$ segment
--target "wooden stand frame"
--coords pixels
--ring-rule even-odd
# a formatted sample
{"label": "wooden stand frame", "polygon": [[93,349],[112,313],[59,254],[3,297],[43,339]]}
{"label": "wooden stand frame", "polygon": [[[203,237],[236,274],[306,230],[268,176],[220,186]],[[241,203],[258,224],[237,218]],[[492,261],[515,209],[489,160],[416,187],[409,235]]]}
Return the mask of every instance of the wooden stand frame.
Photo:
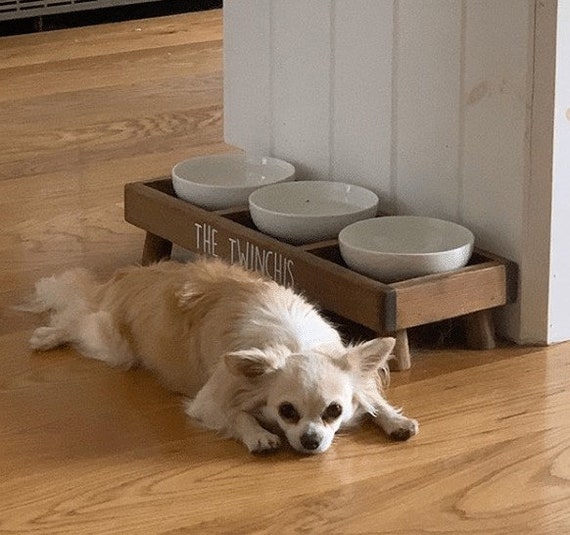
{"label": "wooden stand frame", "polygon": [[170,256],[173,243],[193,252],[222,258],[231,263],[239,263],[250,269],[263,272],[285,286],[293,286],[323,308],[371,329],[380,335],[394,335],[397,341],[395,352],[399,369],[408,369],[411,365],[406,328],[465,315],[468,328],[468,343],[470,347],[486,349],[494,346],[492,309],[516,300],[517,280],[517,264],[480,250],[475,250],[469,265],[456,271],[385,284],[348,269],[342,260],[336,239],[299,246],[290,245],[268,236],[255,229],[246,206],[226,210],[208,211],[176,198],[169,177],[145,182],[136,182],[125,185],[125,221],[147,231],[142,260],[144,265]]}

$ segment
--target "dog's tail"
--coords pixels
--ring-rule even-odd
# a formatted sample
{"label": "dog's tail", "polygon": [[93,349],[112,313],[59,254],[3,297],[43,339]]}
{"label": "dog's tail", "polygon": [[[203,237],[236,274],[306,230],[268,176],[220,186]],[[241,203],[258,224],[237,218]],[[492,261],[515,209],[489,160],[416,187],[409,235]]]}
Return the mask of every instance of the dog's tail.
{"label": "dog's tail", "polygon": [[99,286],[89,272],[84,269],[76,268],[55,276],[43,278],[36,283],[34,295],[16,309],[34,313],[49,313],[48,325],[36,328],[30,339],[30,344],[33,349],[42,351],[54,348],[67,343],[89,346],[90,338],[90,333],[95,333],[91,338],[96,339],[99,325],[95,311],[97,307],[96,297]]}
{"label": "dog's tail", "polygon": [[35,292],[27,301],[16,307],[17,310],[35,313],[49,312],[54,313],[59,313],[67,309],[82,310],[89,307],[89,303],[92,299],[97,285],[92,275],[86,270],[82,268],[77,268],[65,272],[59,275],[43,278],[38,281],[35,286]]}
{"label": "dog's tail", "polygon": [[135,364],[136,360],[127,340],[122,338],[121,334],[114,324],[110,313],[104,310],[99,310],[101,293],[103,288],[86,269],[76,268],[58,275],[41,279],[36,283],[34,296],[27,303],[17,308],[20,310],[37,313],[47,312],[49,316],[48,325],[36,328],[30,338],[30,345],[35,350],[44,351],[69,343],[75,346],[85,356],[106,362],[111,365],[129,367]]}

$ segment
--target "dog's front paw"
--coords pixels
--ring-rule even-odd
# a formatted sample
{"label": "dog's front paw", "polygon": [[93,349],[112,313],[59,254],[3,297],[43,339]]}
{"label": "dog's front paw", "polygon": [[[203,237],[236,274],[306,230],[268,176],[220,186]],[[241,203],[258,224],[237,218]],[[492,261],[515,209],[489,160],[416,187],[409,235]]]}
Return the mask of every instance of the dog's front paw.
{"label": "dog's front paw", "polygon": [[261,430],[259,433],[243,438],[243,442],[251,453],[257,453],[274,451],[280,447],[281,443],[280,437],[265,430]]}
{"label": "dog's front paw", "polygon": [[396,421],[392,422],[395,428],[389,432],[389,436],[394,440],[399,441],[405,441],[418,433],[419,429],[419,423],[415,420],[402,416]]}

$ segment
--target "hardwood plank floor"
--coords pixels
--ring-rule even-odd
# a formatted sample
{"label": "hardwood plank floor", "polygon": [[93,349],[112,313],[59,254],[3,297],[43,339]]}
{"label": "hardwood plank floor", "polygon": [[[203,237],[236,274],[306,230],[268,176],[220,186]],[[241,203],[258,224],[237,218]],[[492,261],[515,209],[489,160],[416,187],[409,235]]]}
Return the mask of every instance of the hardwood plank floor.
{"label": "hardwood plank floor", "polygon": [[102,276],[140,259],[144,234],[123,221],[122,188],[126,182],[168,174],[172,164],[188,156],[233,150],[222,143],[222,24],[220,11],[209,12],[0,39],[0,428],[0,533],[130,534],[283,533],[363,534],[378,533],[570,533],[570,344],[546,348],[503,347],[493,351],[415,349],[411,371],[394,374],[388,397],[420,421],[421,433],[408,443],[390,443],[371,424],[341,435],[325,455],[303,458],[288,450],[267,456],[250,456],[242,446],[200,429],[184,418],[179,397],[162,389],[144,369],[125,373],[79,357],[72,349],[59,349],[46,354],[32,354],[26,342],[37,319],[10,308],[24,299],[38,278],[75,265],[89,266]]}

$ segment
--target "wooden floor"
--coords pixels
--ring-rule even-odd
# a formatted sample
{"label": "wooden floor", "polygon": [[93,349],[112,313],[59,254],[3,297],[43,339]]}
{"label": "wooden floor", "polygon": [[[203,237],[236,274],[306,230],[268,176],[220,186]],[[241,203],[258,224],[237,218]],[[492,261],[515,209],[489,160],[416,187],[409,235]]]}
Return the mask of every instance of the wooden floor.
{"label": "wooden floor", "polygon": [[474,533],[481,534],[570,533],[570,344],[545,349],[509,347],[494,351],[432,350],[415,351],[412,371],[394,375],[389,397],[421,422],[420,434],[408,443],[390,443],[371,425],[339,436],[330,450],[321,456],[301,457],[288,450],[269,456],[250,456],[242,446],[197,428],[183,417],[180,398],[160,388],[145,371],[121,372],[81,358],[70,348],[32,355],[26,343],[36,320],[10,308],[28,295],[35,280],[73,265],[89,266],[104,277],[117,267],[140,260],[144,233],[122,221],[122,186],[126,182],[168,174],[172,164],[188,156],[229,150],[222,143],[222,85],[221,12],[213,12],[0,39],[0,533],[190,534],[311,533],[325,534],[388,533]]}

